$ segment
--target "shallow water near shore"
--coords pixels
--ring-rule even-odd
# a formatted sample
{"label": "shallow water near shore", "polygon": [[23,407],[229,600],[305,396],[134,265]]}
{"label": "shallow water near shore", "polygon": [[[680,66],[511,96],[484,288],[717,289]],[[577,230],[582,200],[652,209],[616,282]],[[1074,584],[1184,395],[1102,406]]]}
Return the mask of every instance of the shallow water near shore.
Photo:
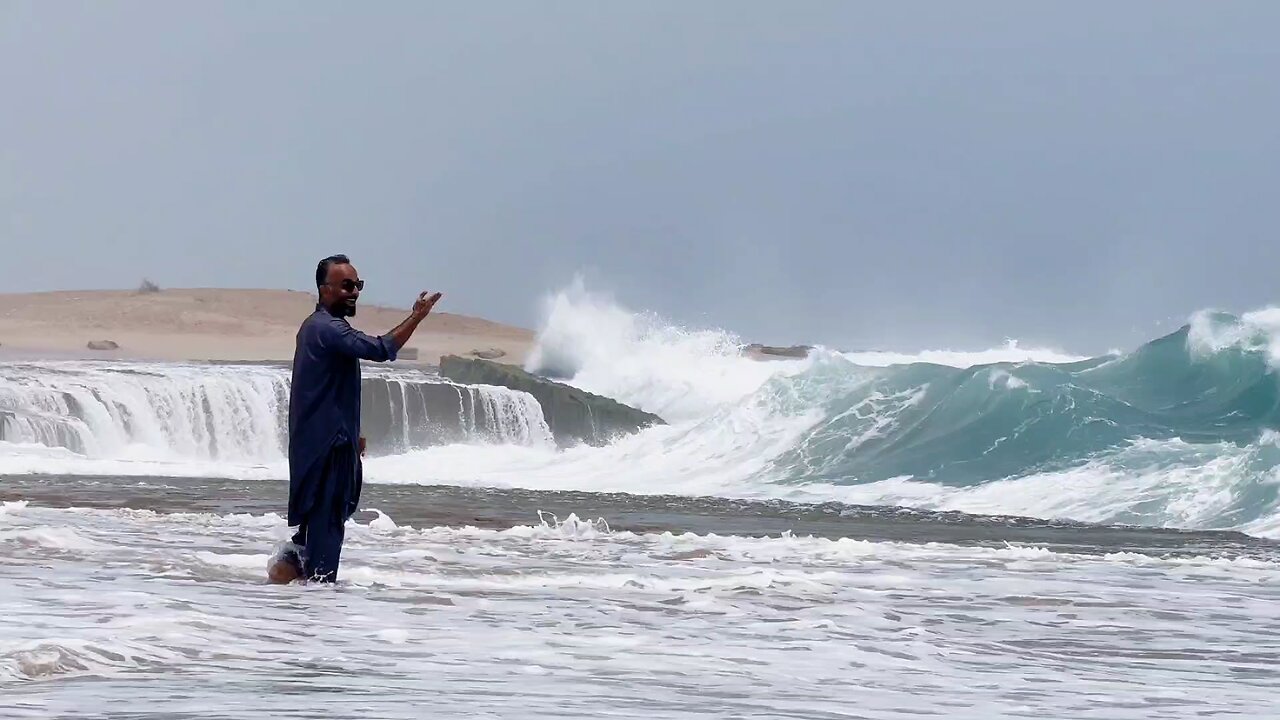
{"label": "shallow water near shore", "polygon": [[264,585],[266,557],[288,530],[272,509],[284,488],[278,483],[185,479],[5,477],[0,525],[0,689],[5,717],[152,717],[527,717],[549,713],[569,717],[1109,717],[1269,716],[1280,681],[1280,558],[1275,543],[1235,533],[1184,532],[845,506],[455,488],[372,486],[349,532],[338,586]]}

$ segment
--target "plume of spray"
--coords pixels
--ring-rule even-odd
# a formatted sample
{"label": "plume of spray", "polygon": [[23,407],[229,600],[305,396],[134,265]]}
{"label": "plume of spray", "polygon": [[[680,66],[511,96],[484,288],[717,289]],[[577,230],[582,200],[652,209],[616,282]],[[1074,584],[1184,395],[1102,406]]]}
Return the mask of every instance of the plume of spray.
{"label": "plume of spray", "polygon": [[632,312],[607,295],[588,290],[581,274],[566,288],[547,296],[544,305],[544,321],[526,365],[528,371],[564,380],[584,390],[607,396],[659,415],[670,422],[699,419],[727,403],[738,401],[759,389],[763,383],[778,372],[798,372],[807,366],[807,360],[761,363],[742,356],[743,341],[725,330],[683,328],[652,313]]}

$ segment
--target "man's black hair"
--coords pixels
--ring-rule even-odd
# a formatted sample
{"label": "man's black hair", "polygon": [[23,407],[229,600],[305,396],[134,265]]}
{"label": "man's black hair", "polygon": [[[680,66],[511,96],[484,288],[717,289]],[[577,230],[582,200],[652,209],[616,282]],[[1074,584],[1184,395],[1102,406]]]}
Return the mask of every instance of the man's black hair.
{"label": "man's black hair", "polygon": [[323,259],[318,263],[316,271],[316,285],[318,289],[325,284],[329,270],[332,265],[350,264],[349,258],[343,254],[335,254]]}

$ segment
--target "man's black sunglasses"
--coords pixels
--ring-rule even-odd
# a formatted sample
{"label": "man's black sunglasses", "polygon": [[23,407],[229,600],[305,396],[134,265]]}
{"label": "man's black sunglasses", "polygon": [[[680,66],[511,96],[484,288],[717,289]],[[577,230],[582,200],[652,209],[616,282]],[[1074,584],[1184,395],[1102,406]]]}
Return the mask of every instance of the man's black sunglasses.
{"label": "man's black sunglasses", "polygon": [[[350,292],[356,290],[363,290],[365,284],[365,280],[357,280],[345,279],[340,282],[339,286],[343,291]],[[332,283],[325,283],[331,286],[332,286]]]}

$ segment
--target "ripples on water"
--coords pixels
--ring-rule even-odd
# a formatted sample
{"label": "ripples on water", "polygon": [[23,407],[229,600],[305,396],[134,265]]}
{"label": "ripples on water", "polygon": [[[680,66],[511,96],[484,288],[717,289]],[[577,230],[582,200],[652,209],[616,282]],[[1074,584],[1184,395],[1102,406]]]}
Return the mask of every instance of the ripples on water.
{"label": "ripples on water", "polygon": [[1271,718],[1280,681],[1280,565],[1265,558],[1160,557],[1124,552],[1070,555],[1036,547],[978,547],[789,536],[752,537],[611,531],[604,522],[550,518],[507,529],[405,527],[385,516],[350,526],[339,587],[262,585],[268,552],[288,531],[275,514],[158,513],[146,510],[50,508],[9,501],[0,519],[0,716],[427,717],[920,717],[1191,717],[1208,714]]}

